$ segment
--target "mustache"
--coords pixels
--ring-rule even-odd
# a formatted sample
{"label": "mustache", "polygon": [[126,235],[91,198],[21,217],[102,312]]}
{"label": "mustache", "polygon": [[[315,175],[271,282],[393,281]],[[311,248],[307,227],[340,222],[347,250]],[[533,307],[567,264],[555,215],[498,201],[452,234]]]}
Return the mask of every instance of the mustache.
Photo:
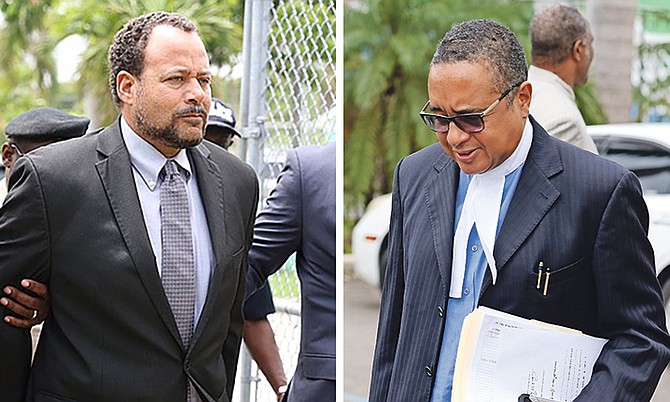
{"label": "mustache", "polygon": [[180,110],[175,113],[176,116],[179,117],[187,115],[192,115],[196,114],[202,116],[203,120],[207,118],[208,114],[207,110],[201,105],[195,105]]}

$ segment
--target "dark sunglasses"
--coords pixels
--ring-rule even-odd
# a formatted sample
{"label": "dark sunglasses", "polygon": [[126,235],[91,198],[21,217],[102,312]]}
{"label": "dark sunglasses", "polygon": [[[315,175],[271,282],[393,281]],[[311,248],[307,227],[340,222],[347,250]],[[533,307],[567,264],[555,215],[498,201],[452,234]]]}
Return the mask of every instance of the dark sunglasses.
{"label": "dark sunglasses", "polygon": [[522,84],[522,81],[513,85],[508,89],[488,107],[483,111],[479,113],[472,113],[450,116],[427,113],[425,111],[431,101],[428,101],[421,110],[419,114],[426,125],[432,130],[439,133],[448,133],[450,121],[452,122],[461,130],[469,134],[479,133],[485,129],[484,117],[488,114],[515,88]]}

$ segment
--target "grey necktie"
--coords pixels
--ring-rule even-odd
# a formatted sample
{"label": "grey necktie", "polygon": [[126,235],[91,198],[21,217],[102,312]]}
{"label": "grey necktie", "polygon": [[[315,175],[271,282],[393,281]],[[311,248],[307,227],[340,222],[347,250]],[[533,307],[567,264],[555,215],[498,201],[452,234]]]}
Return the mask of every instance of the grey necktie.
{"label": "grey necktie", "polygon": [[[160,202],[162,253],[162,265],[161,280],[183,343],[184,347],[188,348],[194,334],[195,284],[195,267],[191,225],[190,221],[189,204],[185,182],[179,174],[178,166],[174,160],[169,159],[163,169],[164,178],[160,190]],[[188,381],[187,402],[197,401],[196,393],[190,381]]]}

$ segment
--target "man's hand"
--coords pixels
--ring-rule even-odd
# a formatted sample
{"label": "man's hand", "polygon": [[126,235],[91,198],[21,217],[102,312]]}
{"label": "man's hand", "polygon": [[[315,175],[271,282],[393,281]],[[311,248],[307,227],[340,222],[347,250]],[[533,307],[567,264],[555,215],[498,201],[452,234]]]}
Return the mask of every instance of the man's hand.
{"label": "man's hand", "polygon": [[34,293],[36,297],[31,296],[12,286],[6,286],[2,291],[9,296],[0,298],[0,303],[18,316],[5,316],[3,321],[15,327],[27,329],[44,321],[50,310],[50,303],[47,285],[29,279],[25,279],[20,282],[22,287],[29,290]]}

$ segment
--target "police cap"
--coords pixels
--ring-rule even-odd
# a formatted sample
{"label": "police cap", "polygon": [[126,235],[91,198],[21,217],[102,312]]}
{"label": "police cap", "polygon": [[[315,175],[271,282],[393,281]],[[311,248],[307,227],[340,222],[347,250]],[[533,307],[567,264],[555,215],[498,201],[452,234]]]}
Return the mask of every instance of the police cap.
{"label": "police cap", "polygon": [[5,134],[11,138],[27,138],[44,140],[55,139],[67,139],[82,136],[86,131],[91,120],[86,117],[75,116],[53,108],[36,108],[25,112],[10,121],[5,128]]}
{"label": "police cap", "polygon": [[215,126],[227,129],[235,135],[240,136],[239,132],[235,128],[236,120],[232,109],[217,98],[212,98],[207,125],[208,127]]}

